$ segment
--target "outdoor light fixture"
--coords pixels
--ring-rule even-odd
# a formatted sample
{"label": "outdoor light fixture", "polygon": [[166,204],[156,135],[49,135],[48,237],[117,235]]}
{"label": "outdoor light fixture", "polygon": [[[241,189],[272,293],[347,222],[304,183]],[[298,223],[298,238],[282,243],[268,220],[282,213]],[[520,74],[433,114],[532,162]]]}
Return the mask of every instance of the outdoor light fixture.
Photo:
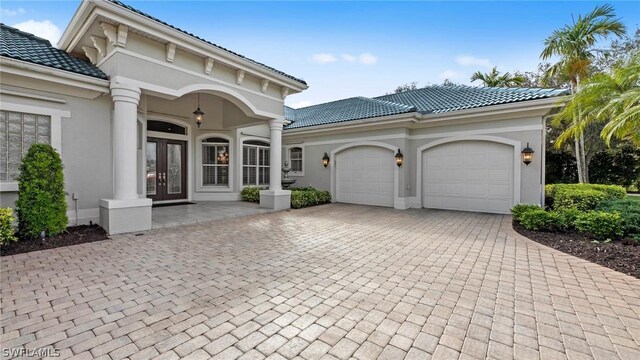
{"label": "outdoor light fixture", "polygon": [[198,104],[197,108],[193,113],[195,121],[198,127],[200,127],[203,121],[203,117],[205,113],[200,109],[200,95],[198,92]]}
{"label": "outdoor light fixture", "polygon": [[527,145],[521,152],[522,160],[524,164],[528,166],[532,161],[533,160],[533,156],[534,150],[529,147],[529,143],[527,141]]}
{"label": "outdoor light fixture", "polygon": [[403,159],[404,157],[399,148],[397,152],[395,155],[396,164],[399,168],[400,167],[403,165]]}
{"label": "outdoor light fixture", "polygon": [[226,148],[227,147],[221,147],[218,151],[217,157],[218,163],[225,164],[229,163],[228,162],[229,153],[228,152]]}
{"label": "outdoor light fixture", "polygon": [[323,158],[322,156],[322,161],[323,165],[325,168],[329,165],[330,159],[330,158],[326,152],[325,151]]}

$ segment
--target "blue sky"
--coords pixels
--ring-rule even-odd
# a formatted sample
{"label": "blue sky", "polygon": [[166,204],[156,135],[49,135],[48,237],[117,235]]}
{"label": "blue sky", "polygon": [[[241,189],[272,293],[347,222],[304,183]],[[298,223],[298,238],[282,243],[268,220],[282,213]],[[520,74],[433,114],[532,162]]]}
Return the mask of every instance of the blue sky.
{"label": "blue sky", "polygon": [[[414,81],[422,85],[442,82],[445,78],[468,85],[470,74],[478,70],[487,71],[494,65],[501,71],[532,70],[537,66],[544,39],[555,29],[571,22],[571,15],[585,14],[602,2],[578,1],[556,2],[497,1],[491,2],[444,2],[422,1],[405,2],[377,1],[296,2],[148,1],[128,1],[124,2],[165,21],[239,53],[306,80],[310,86],[309,90],[287,98],[287,104],[296,107],[356,96],[375,96],[391,92],[398,85]],[[12,1],[2,0],[0,16],[3,23],[20,27],[55,41],[64,30],[78,6],[79,1]],[[617,14],[632,32],[640,25],[640,5],[633,1],[612,1]]]}

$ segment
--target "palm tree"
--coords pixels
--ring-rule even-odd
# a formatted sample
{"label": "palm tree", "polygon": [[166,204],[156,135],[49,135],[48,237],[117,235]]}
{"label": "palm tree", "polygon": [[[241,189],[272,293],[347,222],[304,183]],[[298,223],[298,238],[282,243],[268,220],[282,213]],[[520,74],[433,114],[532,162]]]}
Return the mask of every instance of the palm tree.
{"label": "palm tree", "polygon": [[484,86],[489,87],[510,87],[521,86],[526,80],[523,76],[517,75],[513,76],[508,72],[501,75],[495,66],[494,66],[490,73],[483,73],[479,71],[475,72],[471,77],[471,82],[478,80],[483,82]]}
{"label": "palm tree", "polygon": [[[555,144],[558,148],[565,142],[584,132],[587,127],[595,122],[607,122],[601,133],[602,138],[609,144],[613,137],[624,140],[628,140],[640,147],[640,51],[630,57],[626,62],[616,67],[609,73],[603,73],[597,74],[581,84],[581,90],[572,96],[566,106],[553,119],[555,125],[566,123],[570,124],[559,136]],[[581,118],[577,121],[573,121],[573,116],[577,111],[581,112]]]}
{"label": "palm tree", "polygon": [[[545,46],[540,56],[544,60],[556,56],[560,59],[545,72],[545,78],[561,75],[568,77],[571,85],[571,93],[574,94],[579,91],[580,83],[582,79],[586,78],[589,72],[589,66],[595,57],[593,46],[600,38],[606,38],[612,34],[619,36],[625,35],[625,27],[619,19],[615,19],[614,8],[610,5],[598,6],[584,17],[580,16],[570,25],[566,25],[562,28],[554,31],[544,42]],[[584,138],[581,132],[577,132],[574,137],[575,149],[578,171],[579,182],[587,182],[586,175],[586,162],[584,148]],[[573,114],[573,122],[579,122],[581,110],[576,108]]]}

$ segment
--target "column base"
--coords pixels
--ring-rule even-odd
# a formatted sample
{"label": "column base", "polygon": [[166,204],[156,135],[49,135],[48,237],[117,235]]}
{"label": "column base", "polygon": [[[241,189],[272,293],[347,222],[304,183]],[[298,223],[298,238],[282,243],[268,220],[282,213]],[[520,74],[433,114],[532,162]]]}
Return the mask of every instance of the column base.
{"label": "column base", "polygon": [[100,224],[106,230],[108,234],[112,235],[138,231],[150,230],[152,226],[152,199],[129,199],[125,200],[105,199],[100,199]]}
{"label": "column base", "polygon": [[260,208],[265,208],[275,210],[283,210],[291,208],[291,190],[261,190],[260,193]]}

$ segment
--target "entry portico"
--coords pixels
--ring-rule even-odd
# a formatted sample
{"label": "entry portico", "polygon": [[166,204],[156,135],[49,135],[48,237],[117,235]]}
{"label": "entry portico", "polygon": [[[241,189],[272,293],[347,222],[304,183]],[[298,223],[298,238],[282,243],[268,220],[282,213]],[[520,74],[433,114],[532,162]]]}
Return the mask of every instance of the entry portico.
{"label": "entry portico", "polygon": [[[151,209],[153,202],[201,200],[238,200],[241,188],[246,185],[268,185],[269,189],[261,192],[260,206],[278,210],[290,207],[290,192],[281,188],[281,153],[284,118],[284,100],[288,95],[307,89],[306,82],[234,53],[161,22],[119,2],[98,0],[83,2],[60,40],[59,47],[71,54],[77,53],[85,56],[109,77],[112,102],[112,143],[113,197],[100,200],[100,223],[110,234],[151,229]],[[205,113],[202,125],[198,127],[192,119],[192,112],[198,107]],[[165,191],[165,197],[157,197],[157,191]]]}

